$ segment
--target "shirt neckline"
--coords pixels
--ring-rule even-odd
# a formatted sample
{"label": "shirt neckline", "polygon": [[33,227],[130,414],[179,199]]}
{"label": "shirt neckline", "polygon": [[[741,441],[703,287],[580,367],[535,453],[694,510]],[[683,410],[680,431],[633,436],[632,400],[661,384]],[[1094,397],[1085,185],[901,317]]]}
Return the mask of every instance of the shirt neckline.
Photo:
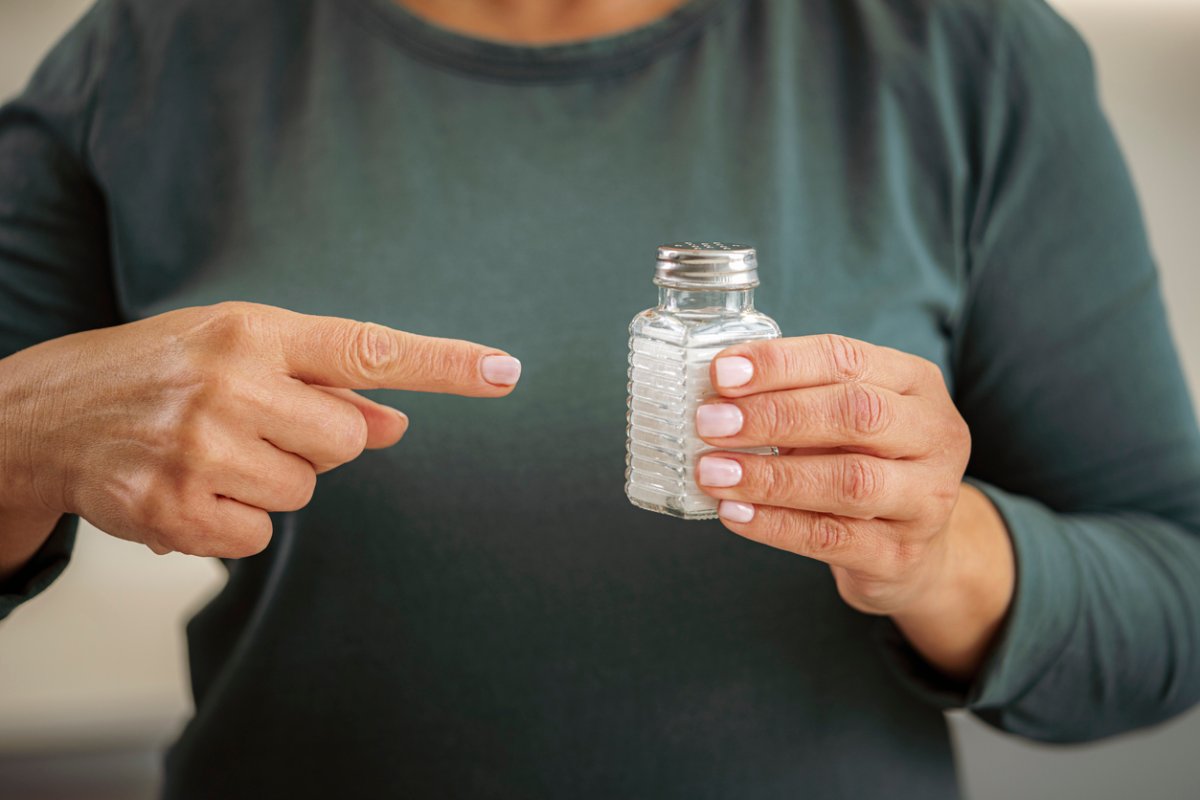
{"label": "shirt neckline", "polygon": [[648,24],[620,33],[578,41],[545,45],[514,44],[474,37],[433,24],[392,0],[347,0],[367,12],[410,52],[423,60],[482,77],[511,82],[567,82],[637,69],[664,53],[693,39],[718,9],[735,0],[690,0],[663,17]]}

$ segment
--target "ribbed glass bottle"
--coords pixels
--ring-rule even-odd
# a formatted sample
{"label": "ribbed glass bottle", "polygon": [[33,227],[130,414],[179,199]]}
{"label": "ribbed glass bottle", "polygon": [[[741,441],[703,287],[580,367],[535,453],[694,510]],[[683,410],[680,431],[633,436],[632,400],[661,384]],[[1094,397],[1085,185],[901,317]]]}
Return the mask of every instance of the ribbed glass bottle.
{"label": "ribbed glass bottle", "polygon": [[[717,395],[710,382],[709,366],[716,353],[735,343],[781,336],[777,323],[754,309],[753,290],[758,284],[756,254],[752,247],[714,242],[684,242],[660,247],[654,281],[659,287],[659,305],[636,316],[630,326],[626,477],[626,495],[638,507],[686,519],[710,519],[716,517],[717,501],[702,492],[695,483],[695,467],[700,455],[715,449],[698,438],[695,428],[695,413],[701,402]],[[746,449],[754,453],[776,453],[773,447]]]}

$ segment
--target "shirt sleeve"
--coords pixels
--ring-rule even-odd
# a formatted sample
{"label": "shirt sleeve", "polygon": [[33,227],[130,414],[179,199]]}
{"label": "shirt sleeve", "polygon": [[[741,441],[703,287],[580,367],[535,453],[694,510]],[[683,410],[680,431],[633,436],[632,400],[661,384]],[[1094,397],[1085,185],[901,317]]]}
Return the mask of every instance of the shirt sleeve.
{"label": "shirt sleeve", "polygon": [[1015,599],[991,655],[972,686],[952,686],[924,665],[889,622],[880,629],[902,677],[941,706],[964,706],[995,727],[1034,739],[1059,742],[1085,741],[1159,722],[1194,705],[1200,695],[1200,433],[1168,328],[1157,275],[1129,175],[1098,101],[1090,56],[1081,38],[1040,0],[1004,2],[1002,45],[991,65],[994,92],[981,104],[975,205],[970,214],[967,300],[954,333],[956,401],[973,434],[973,449],[968,476],[997,506],[1012,536],[1017,564]]}
{"label": "shirt sleeve", "polygon": [[[89,171],[86,147],[89,123],[103,64],[105,3],[87,13],[47,56],[22,94],[0,107],[0,359],[43,341],[83,330],[112,325],[119,321],[112,277],[104,195]],[[0,618],[47,586],[63,571],[69,559],[77,520],[69,514],[60,519],[50,538],[22,570],[0,585]]]}

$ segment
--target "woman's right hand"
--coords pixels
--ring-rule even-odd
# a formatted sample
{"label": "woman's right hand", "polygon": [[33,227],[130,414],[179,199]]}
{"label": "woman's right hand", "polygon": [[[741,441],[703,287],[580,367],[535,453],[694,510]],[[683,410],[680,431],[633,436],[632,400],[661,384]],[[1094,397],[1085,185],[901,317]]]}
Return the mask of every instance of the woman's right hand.
{"label": "woman's right hand", "polygon": [[[521,364],[501,351],[465,341],[417,336],[377,325],[338,318],[308,316],[265,305],[233,302],[173,311],[133,323],[66,336],[39,344],[0,361],[0,520],[56,519],[63,513],[75,513],[112,535],[145,544],[159,554],[174,551],[206,556],[243,557],[263,550],[273,531],[267,512],[297,510],[311,501],[317,475],[355,458],[366,448],[388,447],[400,440],[409,423],[402,413],[364,398],[351,389],[388,388],[487,397],[508,395],[519,376]],[[49,528],[20,531],[0,523],[0,575],[18,568],[49,535]]]}

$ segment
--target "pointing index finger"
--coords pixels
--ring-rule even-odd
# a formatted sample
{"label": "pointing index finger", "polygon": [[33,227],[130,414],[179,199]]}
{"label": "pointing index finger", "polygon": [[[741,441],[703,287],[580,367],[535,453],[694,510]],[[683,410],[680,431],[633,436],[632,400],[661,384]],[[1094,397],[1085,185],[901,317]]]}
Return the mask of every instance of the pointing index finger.
{"label": "pointing index finger", "polygon": [[714,388],[723,396],[738,397],[762,392],[856,382],[869,382],[902,394],[917,394],[936,375],[941,380],[940,372],[933,363],[904,352],[833,334],[754,341],[732,346],[718,353],[709,371]]}
{"label": "pointing index finger", "polygon": [[310,316],[289,312],[282,324],[281,338],[286,364],[292,375],[306,382],[350,389],[397,389],[481,397],[497,397],[509,394],[520,377],[520,362],[501,350],[462,340],[416,335],[377,324],[332,317]]}

